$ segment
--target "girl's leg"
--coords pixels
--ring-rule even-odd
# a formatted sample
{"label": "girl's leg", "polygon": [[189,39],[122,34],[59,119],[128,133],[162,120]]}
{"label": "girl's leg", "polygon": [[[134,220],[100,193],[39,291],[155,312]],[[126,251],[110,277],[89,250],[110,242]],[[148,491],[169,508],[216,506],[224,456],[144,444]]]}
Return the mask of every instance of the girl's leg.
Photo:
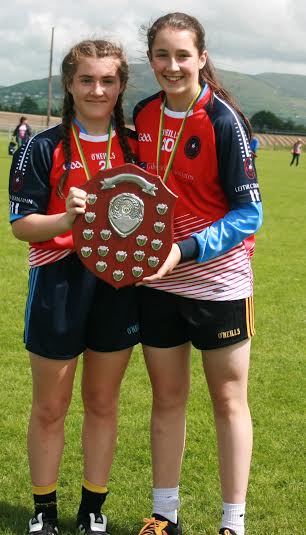
{"label": "girl's leg", "polygon": [[28,449],[31,479],[34,486],[48,486],[57,481],[60,462],[64,445],[64,421],[71,399],[73,384],[77,362],[77,358],[69,360],[55,360],[46,358],[30,353],[30,357],[33,385],[33,400],[28,432]]}
{"label": "girl's leg", "polygon": [[247,387],[251,340],[246,340],[233,345],[219,349],[202,352],[204,369],[213,406],[217,435],[219,467],[223,501],[227,504],[239,504],[244,505],[247,491],[252,449],[252,423],[247,398]]}
{"label": "girl's leg", "polygon": [[64,421],[71,399],[73,384],[77,362],[77,358],[69,360],[53,360],[30,353],[30,360],[32,372],[33,392],[32,407],[28,431],[28,454],[35,510],[35,518],[31,519],[29,525],[29,534],[35,533],[39,530],[47,530],[50,535],[57,535],[57,508],[56,489],[59,467],[64,445]]}
{"label": "girl's leg", "polygon": [[86,350],[84,357],[82,384],[82,392],[84,407],[83,440],[84,462],[84,479],[99,487],[106,487],[115,449],[117,433],[117,411],[121,382],[132,352],[132,347],[121,351],[104,353]]}
{"label": "girl's leg", "polygon": [[143,348],[147,367],[152,387],[153,399],[151,421],[151,438],[153,473],[153,513],[160,514],[172,521],[176,522],[176,511],[179,505],[178,496],[178,489],[181,466],[185,442],[185,417],[190,381],[190,344],[186,343],[180,346],[164,349],[155,348],[147,346]]}

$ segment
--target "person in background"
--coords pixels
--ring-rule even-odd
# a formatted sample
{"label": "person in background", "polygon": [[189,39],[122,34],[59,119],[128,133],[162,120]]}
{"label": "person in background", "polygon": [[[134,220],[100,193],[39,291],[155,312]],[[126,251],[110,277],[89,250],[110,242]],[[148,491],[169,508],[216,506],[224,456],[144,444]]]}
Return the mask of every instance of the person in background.
{"label": "person in background", "polygon": [[250,148],[252,152],[253,157],[256,158],[257,156],[257,151],[259,147],[260,143],[258,138],[254,136],[253,135],[250,141]]}
{"label": "person in background", "polygon": [[244,535],[245,505],[252,450],[252,425],[247,396],[248,375],[251,339],[255,333],[251,259],[254,249],[254,235],[262,225],[262,204],[250,146],[251,132],[249,121],[218,80],[206,49],[204,29],[197,19],[184,13],[169,13],[155,21],[147,32],[148,58],[162,91],[138,103],[134,111],[134,122],[138,136],[138,154],[141,166],[149,172],[159,174],[169,188],[178,196],[174,216],[174,243],[167,259],[154,276],[144,278],[139,288],[140,312],[140,334],[153,393],[151,432],[153,475],[153,496],[152,517],[147,519],[139,535],[181,535],[183,531],[178,517],[180,472],[185,440],[185,417],[189,386],[191,345],[200,350],[215,417],[222,497],[220,535]]}
{"label": "person in background", "polygon": [[295,161],[295,165],[298,166],[302,149],[302,139],[300,138],[298,138],[295,143],[294,143],[291,151],[292,153],[292,159],[290,163],[290,165],[291,167],[294,163]]}
{"label": "person in background", "polygon": [[117,410],[120,385],[134,345],[138,343],[139,334],[135,287],[129,286],[118,290],[98,279],[80,261],[74,249],[71,228],[77,215],[86,213],[86,193],[81,187],[101,170],[133,162],[137,144],[135,132],[125,129],[122,98],[128,78],[128,65],[121,46],[108,41],[96,39],[81,42],[73,46],[62,62],[62,81],[64,88],[64,99],[62,123],[36,135],[14,155],[10,177],[10,218],[14,235],[18,239],[30,242],[29,294],[26,306],[24,340],[29,352],[33,386],[32,407],[28,432],[28,452],[34,504],[34,516],[29,523],[29,535],[58,535],[57,482],[64,444],[64,422],[71,400],[73,385],[79,354],[83,353],[82,392],[84,407],[83,434],[84,473],[80,505],[77,515],[77,528],[81,534],[107,535],[107,517],[101,510],[108,492],[107,483],[116,444],[117,426]]}
{"label": "person in background", "polygon": [[27,122],[27,117],[23,116],[20,119],[19,123],[16,127],[13,133],[14,138],[15,137],[18,148],[19,147],[23,144],[27,143],[32,134],[31,128]]}

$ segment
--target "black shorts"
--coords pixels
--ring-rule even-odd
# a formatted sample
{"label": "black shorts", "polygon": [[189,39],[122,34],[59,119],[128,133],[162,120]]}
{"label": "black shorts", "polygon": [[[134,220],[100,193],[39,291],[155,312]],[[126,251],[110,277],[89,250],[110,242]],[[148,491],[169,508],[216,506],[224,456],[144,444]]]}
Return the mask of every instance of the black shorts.
{"label": "black shorts", "polygon": [[28,350],[41,356],[54,359],[68,359],[73,358],[83,352],[87,347],[97,351],[115,351],[131,347],[139,342],[138,310],[136,296],[136,288],[132,286],[116,290],[93,275],[86,268],[75,253],[56,262],[30,269],[29,282],[29,293],[26,306],[24,340]]}
{"label": "black shorts", "polygon": [[199,350],[215,349],[231,345],[251,337],[255,334],[253,297],[230,301],[208,301],[193,299],[146,287],[138,287],[139,295],[140,339],[143,344],[153,347],[166,348],[178,346],[189,341]]}

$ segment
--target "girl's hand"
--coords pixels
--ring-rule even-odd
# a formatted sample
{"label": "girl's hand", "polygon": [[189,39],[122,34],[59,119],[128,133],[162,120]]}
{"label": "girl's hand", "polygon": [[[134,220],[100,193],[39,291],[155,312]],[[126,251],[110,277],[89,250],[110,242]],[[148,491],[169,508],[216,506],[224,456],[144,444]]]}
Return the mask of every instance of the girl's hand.
{"label": "girl's hand", "polygon": [[135,286],[138,286],[150,282],[158,280],[162,278],[167,274],[172,272],[175,267],[177,266],[181,259],[181,252],[179,246],[175,243],[174,243],[168,256],[166,260],[155,274],[148,277],[144,277],[142,281]]}
{"label": "girl's hand", "polygon": [[86,210],[86,201],[87,193],[83,190],[75,187],[71,187],[69,191],[68,195],[66,199],[66,212],[72,227],[72,225],[75,220],[76,216],[80,214],[84,214]]}

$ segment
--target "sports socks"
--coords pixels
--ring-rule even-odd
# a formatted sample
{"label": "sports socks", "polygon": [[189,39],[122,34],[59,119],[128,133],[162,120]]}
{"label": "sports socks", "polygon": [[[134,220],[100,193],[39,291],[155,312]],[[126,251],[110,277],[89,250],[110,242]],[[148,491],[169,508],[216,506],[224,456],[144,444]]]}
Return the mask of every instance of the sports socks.
{"label": "sports socks", "polygon": [[32,486],[33,498],[34,499],[35,517],[40,513],[44,513],[47,519],[53,523],[57,523],[57,501],[56,490],[57,484],[56,483],[46,486]]}
{"label": "sports socks", "polygon": [[178,516],[178,509],[180,504],[179,497],[179,486],[174,488],[153,488],[153,514],[158,514],[164,517],[173,523],[177,524]]}
{"label": "sports socks", "polygon": [[239,535],[244,535],[245,531],[244,527],[245,513],[245,503],[238,504],[224,503],[223,501],[223,508],[221,524],[221,528],[229,528],[235,531]]}
{"label": "sports socks", "polygon": [[99,486],[91,483],[87,480],[83,479],[82,494],[81,502],[79,508],[78,515],[87,515],[90,513],[94,513],[99,514],[102,506],[105,500],[108,493],[107,487]]}

